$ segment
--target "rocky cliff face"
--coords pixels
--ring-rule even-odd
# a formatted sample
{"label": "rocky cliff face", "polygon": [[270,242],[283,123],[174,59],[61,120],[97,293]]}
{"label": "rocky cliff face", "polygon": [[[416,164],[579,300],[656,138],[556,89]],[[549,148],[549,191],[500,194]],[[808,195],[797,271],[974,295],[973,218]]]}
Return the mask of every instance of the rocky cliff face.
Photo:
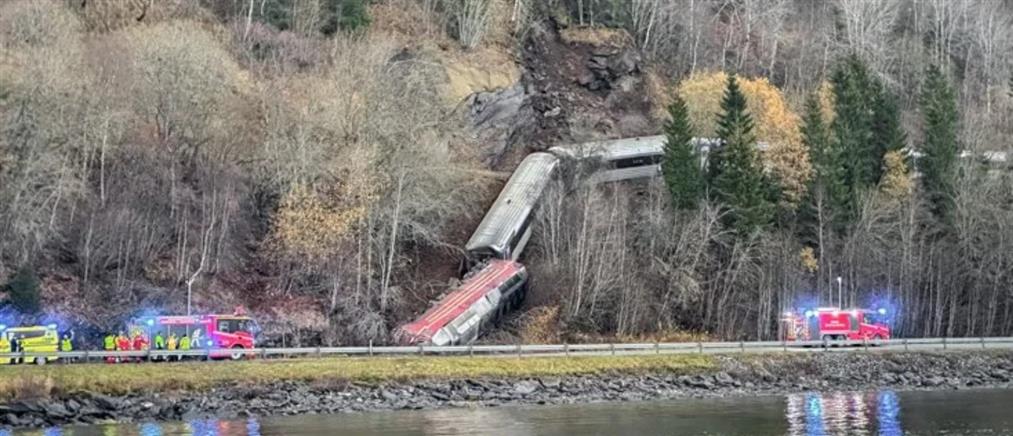
{"label": "rocky cliff face", "polygon": [[509,164],[531,151],[543,150],[555,144],[608,138],[656,134],[660,123],[651,116],[652,106],[645,82],[643,60],[625,33],[614,31],[605,36],[578,29],[563,29],[556,21],[547,20],[534,25],[522,48],[523,73],[519,82],[513,86],[495,91],[476,93],[467,100],[469,114],[478,139],[483,145],[483,161],[492,168]]}

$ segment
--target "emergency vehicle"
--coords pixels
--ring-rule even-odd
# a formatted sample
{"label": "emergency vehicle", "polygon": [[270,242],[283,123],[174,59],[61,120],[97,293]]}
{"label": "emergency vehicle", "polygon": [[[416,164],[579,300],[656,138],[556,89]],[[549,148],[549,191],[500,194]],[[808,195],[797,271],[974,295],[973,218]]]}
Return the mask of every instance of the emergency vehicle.
{"label": "emergency vehicle", "polygon": [[798,312],[786,312],[782,318],[782,339],[787,341],[844,340],[881,340],[890,339],[890,327],[884,322],[887,314],[884,308],[875,311],[860,309],[842,309],[830,307]]}
{"label": "emergency vehicle", "polygon": [[242,350],[249,350],[255,348],[255,337],[258,327],[255,321],[238,310],[235,314],[217,314],[186,316],[153,316],[137,318],[131,321],[128,329],[131,333],[138,332],[146,337],[149,344],[157,334],[161,334],[164,339],[172,335],[179,337],[185,335],[191,339],[191,350],[231,350],[231,353],[222,353],[221,357],[229,357],[235,360],[243,358],[245,354]]}
{"label": "emergency vehicle", "polygon": [[[30,326],[9,328],[0,324],[0,343],[4,344],[0,353],[39,353],[43,355],[25,358],[26,360],[41,365],[58,359],[56,354],[59,350],[59,334],[55,323],[47,326]],[[0,364],[14,363],[17,359],[0,359]],[[14,344],[17,344],[17,349],[13,349]]]}

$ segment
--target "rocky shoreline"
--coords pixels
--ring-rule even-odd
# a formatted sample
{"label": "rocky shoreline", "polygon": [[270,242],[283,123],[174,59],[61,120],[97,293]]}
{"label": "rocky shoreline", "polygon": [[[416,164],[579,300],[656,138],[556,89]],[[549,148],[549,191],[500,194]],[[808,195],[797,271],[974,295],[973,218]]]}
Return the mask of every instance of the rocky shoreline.
{"label": "rocky shoreline", "polygon": [[769,356],[716,356],[717,368],[703,373],[687,374],[670,373],[614,374],[511,379],[422,380],[373,384],[344,382],[314,383],[288,381],[252,386],[223,386],[209,391],[140,394],[121,396],[86,394],[65,398],[14,402],[0,405],[0,427],[32,427],[109,422],[163,421],[186,420],[211,416],[224,419],[257,416],[363,412],[537,404],[567,404],[612,401],[637,401],[705,397],[770,395],[809,391],[890,389],[901,390],[936,389],[1013,388],[1013,353],[952,352],[948,353],[821,353]]}

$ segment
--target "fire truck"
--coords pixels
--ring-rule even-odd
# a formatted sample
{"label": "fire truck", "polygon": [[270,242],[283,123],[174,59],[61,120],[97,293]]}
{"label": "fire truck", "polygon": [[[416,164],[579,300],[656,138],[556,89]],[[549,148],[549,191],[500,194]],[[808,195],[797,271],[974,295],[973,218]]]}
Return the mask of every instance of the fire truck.
{"label": "fire truck", "polygon": [[242,359],[245,354],[242,350],[247,350],[255,348],[255,335],[258,330],[256,322],[241,311],[237,310],[235,314],[217,314],[186,316],[152,316],[137,318],[131,321],[127,329],[132,334],[136,332],[142,334],[150,341],[159,332],[165,339],[174,334],[179,338],[186,334],[191,340],[191,349],[224,350],[231,350],[231,353],[222,353],[221,357],[229,357],[234,360]]}
{"label": "fire truck", "polygon": [[860,309],[852,309],[842,310],[838,308],[829,307],[795,312],[786,312],[782,318],[782,339],[788,341],[811,341],[820,340],[824,341],[841,340],[879,340],[890,339],[890,329],[886,322],[887,318],[887,313],[885,309],[872,310]]}

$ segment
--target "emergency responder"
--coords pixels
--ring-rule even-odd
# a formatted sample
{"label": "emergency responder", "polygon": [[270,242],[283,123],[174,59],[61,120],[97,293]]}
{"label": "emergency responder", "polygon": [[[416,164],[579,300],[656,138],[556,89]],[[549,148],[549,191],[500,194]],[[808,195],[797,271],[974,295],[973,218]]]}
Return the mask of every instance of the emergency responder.
{"label": "emergency responder", "polygon": [[[191,350],[191,339],[185,334],[179,339],[179,350],[185,352]],[[183,356],[179,356],[178,360],[182,360]]]}
{"label": "emergency responder", "polygon": [[[16,334],[10,338],[11,345],[11,349],[12,353],[23,353],[23,345],[21,344],[20,337]],[[14,364],[18,364],[22,363],[22,356],[18,356],[11,360]]]}
{"label": "emergency responder", "polygon": [[[154,349],[160,351],[165,350],[165,340],[160,331],[155,334],[154,340]],[[162,356],[155,356],[153,360],[160,360]]]}
{"label": "emergency responder", "polygon": [[[103,349],[108,352],[116,351],[116,337],[111,331],[103,338]],[[116,359],[110,356],[106,358],[107,363],[115,363]]]}
{"label": "emergency responder", "polygon": [[[131,342],[129,338],[125,335],[123,331],[120,331],[116,339],[116,351],[131,351]],[[117,362],[129,360],[129,358],[118,358]]]}
{"label": "emergency responder", "polygon": [[[60,342],[59,347],[60,351],[65,352],[72,352],[73,350],[72,336],[72,332],[64,333],[63,337]],[[68,362],[74,360],[71,358],[65,358]]]}

